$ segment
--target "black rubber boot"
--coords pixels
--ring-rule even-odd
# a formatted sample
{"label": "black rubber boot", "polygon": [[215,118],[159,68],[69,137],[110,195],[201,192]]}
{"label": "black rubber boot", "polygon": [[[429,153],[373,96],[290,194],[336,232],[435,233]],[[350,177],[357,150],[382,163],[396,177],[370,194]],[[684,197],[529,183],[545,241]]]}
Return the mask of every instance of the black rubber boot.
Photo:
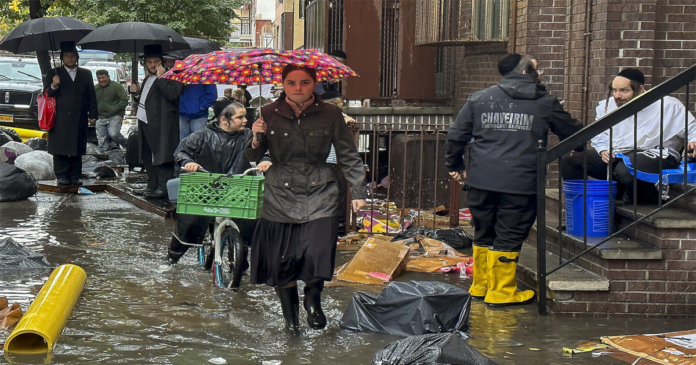
{"label": "black rubber boot", "polygon": [[324,282],[320,280],[311,284],[307,284],[304,289],[304,307],[307,313],[307,320],[309,327],[316,329],[321,329],[325,328],[327,321],[326,316],[325,316],[321,307],[321,293],[324,287]]}
{"label": "black rubber boot", "polygon": [[173,265],[177,263],[186,252],[186,250],[180,251],[171,248],[176,248],[182,246],[176,237],[172,237],[171,242],[169,247],[167,256],[164,260],[164,265]]}
{"label": "black rubber boot", "polygon": [[286,324],[286,328],[291,331],[295,335],[299,335],[300,330],[299,321],[299,298],[297,286],[282,288],[276,287],[275,289],[281,304],[283,314]]}

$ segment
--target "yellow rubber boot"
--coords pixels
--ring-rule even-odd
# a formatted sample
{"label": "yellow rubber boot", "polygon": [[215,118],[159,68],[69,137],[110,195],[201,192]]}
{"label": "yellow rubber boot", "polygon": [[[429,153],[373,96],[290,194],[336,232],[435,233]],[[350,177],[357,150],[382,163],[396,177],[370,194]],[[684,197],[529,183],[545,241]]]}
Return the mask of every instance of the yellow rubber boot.
{"label": "yellow rubber boot", "polygon": [[504,252],[488,250],[487,265],[489,274],[488,287],[488,291],[485,297],[484,302],[491,307],[495,307],[526,304],[530,303],[535,299],[535,294],[533,290],[517,291],[517,286],[516,269],[519,256],[519,252]]}
{"label": "yellow rubber boot", "polygon": [[472,284],[469,290],[470,295],[475,298],[482,299],[485,297],[488,291],[488,276],[489,276],[487,264],[487,256],[489,251],[488,247],[473,245],[473,279]]}

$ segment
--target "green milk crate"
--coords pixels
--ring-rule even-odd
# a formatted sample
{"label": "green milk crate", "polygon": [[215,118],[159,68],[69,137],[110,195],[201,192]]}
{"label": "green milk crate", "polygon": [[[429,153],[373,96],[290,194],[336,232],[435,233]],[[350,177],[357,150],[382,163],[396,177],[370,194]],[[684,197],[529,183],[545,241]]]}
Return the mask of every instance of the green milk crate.
{"label": "green milk crate", "polygon": [[181,174],[180,179],[176,212],[182,214],[249,219],[256,219],[260,217],[263,203],[265,180],[264,176],[248,176],[205,173],[196,172]]}

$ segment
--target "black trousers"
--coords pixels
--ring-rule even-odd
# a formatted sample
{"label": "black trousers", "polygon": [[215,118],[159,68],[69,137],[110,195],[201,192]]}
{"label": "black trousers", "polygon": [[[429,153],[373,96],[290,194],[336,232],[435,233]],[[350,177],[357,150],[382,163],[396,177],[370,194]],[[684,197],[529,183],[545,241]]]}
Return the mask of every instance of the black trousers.
{"label": "black trousers", "polygon": [[[583,180],[583,155],[587,154],[587,175],[597,180],[608,180],[608,164],[602,161],[601,157],[595,149],[588,149],[584,152],[578,153],[573,156],[563,156],[560,168],[563,180]],[[629,201],[633,199],[634,193],[633,189],[634,177],[628,170],[622,159],[613,159],[613,180],[617,182],[617,199],[622,199],[625,193]],[[659,157],[650,152],[638,151],[635,160],[633,151],[624,153],[631,161],[632,166],[639,171],[650,173],[660,173]],[[660,195],[653,183],[637,180],[637,203],[657,203]],[[667,159],[662,159],[662,169],[673,169],[679,167],[679,160],[675,157],[670,155]]]}
{"label": "black trousers", "polygon": [[66,180],[79,180],[81,175],[82,169],[82,156],[73,156],[57,155],[53,155],[54,169],[57,179]]}
{"label": "black trousers", "polygon": [[[183,255],[191,246],[181,243],[180,239],[186,243],[201,244],[208,230],[213,228],[214,217],[199,216],[184,214],[177,214],[175,217],[175,235],[170,244],[169,250],[177,252]],[[239,229],[242,239],[247,245],[251,245],[252,240],[257,220],[245,219],[233,219]]]}
{"label": "black trousers", "polygon": [[475,231],[473,245],[490,247],[493,251],[514,252],[520,252],[524,241],[527,237],[536,218],[537,213],[536,194],[530,195],[505,193],[479,189],[471,187],[467,197]]}
{"label": "black trousers", "polygon": [[175,166],[174,162],[167,162],[160,165],[153,165],[153,154],[151,149],[147,140],[147,128],[146,123],[138,123],[142,128],[141,132],[143,137],[142,140],[142,158],[144,167],[145,167],[148,178],[147,187],[148,190],[158,190],[167,191],[166,185],[167,181],[174,178]]}

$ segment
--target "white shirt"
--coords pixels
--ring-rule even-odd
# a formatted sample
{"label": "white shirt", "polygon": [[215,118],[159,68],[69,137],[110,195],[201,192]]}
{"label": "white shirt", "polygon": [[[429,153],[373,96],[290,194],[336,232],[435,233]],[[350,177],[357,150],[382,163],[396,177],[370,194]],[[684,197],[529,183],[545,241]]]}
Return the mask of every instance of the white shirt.
{"label": "white shirt", "polygon": [[[679,153],[683,145],[685,137],[684,128],[685,113],[688,113],[688,139],[690,143],[696,141],[696,121],[693,116],[684,106],[681,101],[673,97],[667,96],[664,99],[663,150],[661,154],[659,150],[660,140],[660,104],[659,100],[637,113],[637,149],[651,151],[666,158],[671,154],[678,159],[682,158]],[[633,142],[634,118],[631,116],[613,127],[612,140],[613,153],[633,151]],[[592,147],[599,152],[609,150],[609,129],[592,139]],[[601,101],[596,109],[598,119],[618,108],[613,97],[608,99],[608,105],[606,100]]]}
{"label": "white shirt", "polygon": [[76,66],[72,69],[71,69],[66,66],[64,66],[65,69],[68,73],[73,81],[75,80],[76,76],[77,66]]}
{"label": "white shirt", "polygon": [[146,113],[145,104],[149,92],[152,85],[154,81],[157,77],[153,75],[147,75],[139,100],[136,116],[137,118],[147,124],[147,117]]}

